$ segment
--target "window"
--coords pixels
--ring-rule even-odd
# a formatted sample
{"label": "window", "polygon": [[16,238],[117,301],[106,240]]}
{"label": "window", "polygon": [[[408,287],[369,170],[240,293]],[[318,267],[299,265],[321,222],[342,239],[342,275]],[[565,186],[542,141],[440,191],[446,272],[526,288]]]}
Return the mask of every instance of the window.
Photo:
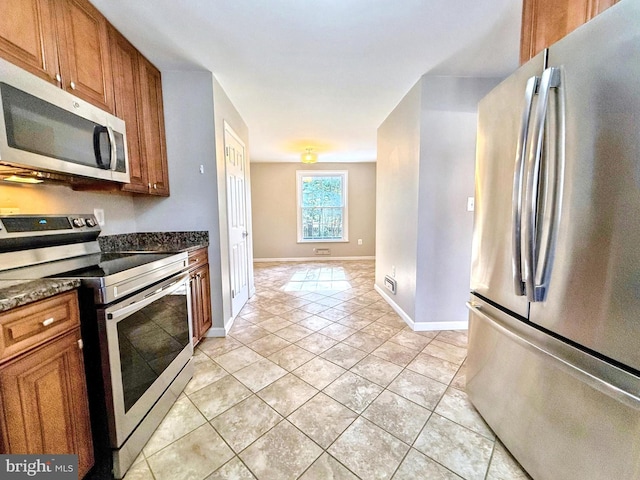
{"label": "window", "polygon": [[347,193],[348,171],[326,171],[316,170],[314,171],[297,171],[297,212],[298,242],[348,242],[348,226]]}

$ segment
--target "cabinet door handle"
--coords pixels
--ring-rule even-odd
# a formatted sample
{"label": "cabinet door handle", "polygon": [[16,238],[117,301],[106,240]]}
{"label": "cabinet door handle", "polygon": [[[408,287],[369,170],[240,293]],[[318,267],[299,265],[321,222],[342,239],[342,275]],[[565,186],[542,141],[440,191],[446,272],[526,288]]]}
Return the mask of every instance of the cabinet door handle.
{"label": "cabinet door handle", "polygon": [[77,341],[79,349],[82,350],[84,346],[83,341],[84,340],[80,339]]}
{"label": "cabinet door handle", "polygon": [[157,189],[157,185],[155,182],[153,185],[154,190],[155,189]]}
{"label": "cabinet door handle", "polygon": [[55,75],[55,80],[59,83],[63,82],[62,81],[62,78],[60,74],[59,73]]}
{"label": "cabinet door handle", "polygon": [[75,82],[71,81],[70,84],[70,88],[74,90],[76,89],[76,86]]}
{"label": "cabinet door handle", "polygon": [[46,327],[54,323],[55,319],[52,317],[50,317],[41,322],[44,327]]}

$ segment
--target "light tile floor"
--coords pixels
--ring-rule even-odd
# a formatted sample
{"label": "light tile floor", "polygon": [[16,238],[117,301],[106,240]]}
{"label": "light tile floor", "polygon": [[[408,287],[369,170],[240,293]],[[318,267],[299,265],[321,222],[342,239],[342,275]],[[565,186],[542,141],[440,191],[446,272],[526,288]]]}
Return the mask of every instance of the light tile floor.
{"label": "light tile floor", "polygon": [[238,316],[228,338],[206,338],[195,350],[195,375],[126,476],[126,480],[249,479],[269,480],[378,479],[430,479],[505,480],[529,478],[497,439],[469,401],[464,391],[467,335],[465,331],[413,332],[374,290],[374,261],[271,263],[255,264],[256,293]]}

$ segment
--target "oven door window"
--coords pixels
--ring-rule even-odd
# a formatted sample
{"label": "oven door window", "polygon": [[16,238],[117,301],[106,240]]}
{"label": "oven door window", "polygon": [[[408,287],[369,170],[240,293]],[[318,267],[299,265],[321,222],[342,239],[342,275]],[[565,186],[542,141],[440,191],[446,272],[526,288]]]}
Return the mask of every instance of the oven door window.
{"label": "oven door window", "polygon": [[190,342],[186,289],[181,289],[158,299],[117,323],[117,334],[119,346],[120,366],[125,414],[133,406],[178,356]]}

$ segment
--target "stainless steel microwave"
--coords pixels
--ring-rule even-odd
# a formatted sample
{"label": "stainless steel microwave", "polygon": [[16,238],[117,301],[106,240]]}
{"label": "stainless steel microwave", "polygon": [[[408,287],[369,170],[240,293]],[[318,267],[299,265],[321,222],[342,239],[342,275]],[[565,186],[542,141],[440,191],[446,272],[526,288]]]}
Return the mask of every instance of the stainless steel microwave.
{"label": "stainless steel microwave", "polygon": [[126,183],[130,181],[128,164],[125,122],[118,118],[0,58],[0,170],[14,168],[57,173]]}

